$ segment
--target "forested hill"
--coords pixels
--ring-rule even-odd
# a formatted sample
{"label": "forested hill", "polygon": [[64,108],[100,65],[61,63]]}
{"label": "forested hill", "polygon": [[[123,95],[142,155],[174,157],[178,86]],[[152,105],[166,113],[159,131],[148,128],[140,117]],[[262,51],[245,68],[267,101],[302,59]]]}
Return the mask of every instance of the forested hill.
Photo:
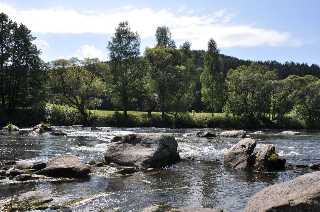
{"label": "forested hill", "polygon": [[[256,61],[260,64],[268,66],[270,70],[275,70],[276,68],[279,79],[284,79],[291,75],[305,76],[306,75],[312,75],[317,77],[320,78],[320,66],[315,64],[309,65],[306,63],[302,63],[288,62],[282,63],[272,60],[274,61]],[[249,66],[253,61],[249,60],[238,59],[238,58],[221,54],[220,55],[223,60],[223,72],[226,77],[228,71],[231,69],[235,69],[240,66],[243,65]],[[202,68],[204,67],[203,56],[206,52],[203,50],[193,50],[194,59],[194,63],[197,68],[201,67]]]}

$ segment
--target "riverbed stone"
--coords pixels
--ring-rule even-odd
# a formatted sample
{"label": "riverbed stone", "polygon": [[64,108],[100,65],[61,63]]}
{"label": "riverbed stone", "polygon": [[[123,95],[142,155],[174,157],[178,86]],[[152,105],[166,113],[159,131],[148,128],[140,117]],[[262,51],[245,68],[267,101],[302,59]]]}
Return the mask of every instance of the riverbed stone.
{"label": "riverbed stone", "polygon": [[292,131],[283,131],[280,133],[287,135],[300,135],[300,132]]}
{"label": "riverbed stone", "polygon": [[246,137],[246,131],[242,130],[232,130],[230,131],[225,131],[221,133],[220,132],[220,137],[229,137],[238,138],[242,138]]}
{"label": "riverbed stone", "polygon": [[319,170],[320,168],[320,163],[311,163],[309,166],[310,169],[315,170]]}
{"label": "riverbed stone", "polygon": [[61,130],[55,130],[51,132],[52,135],[59,136],[67,136],[67,133]]}
{"label": "riverbed stone", "polygon": [[14,180],[19,181],[26,181],[31,179],[33,177],[29,174],[23,174],[19,175],[18,174],[15,178],[14,176]]}
{"label": "riverbed stone", "polygon": [[24,169],[28,169],[32,168],[33,164],[33,163],[26,161],[17,161],[15,165],[16,170],[17,169],[21,169],[22,170]]}
{"label": "riverbed stone", "polygon": [[[20,130],[19,127],[15,126],[17,125],[12,125],[11,127],[11,131],[19,131]],[[9,131],[8,126],[6,126],[2,128],[4,131]]]}
{"label": "riverbed stone", "polygon": [[90,172],[90,167],[80,162],[77,156],[71,155],[61,155],[56,157],[51,160],[46,168],[40,170],[40,171],[36,172],[36,174],[54,177],[63,177],[78,178],[82,178],[87,177]]}
{"label": "riverbed stone", "polygon": [[49,194],[38,191],[30,191],[25,193],[24,193],[15,198],[13,198],[10,202],[3,205],[4,212],[5,211],[26,211],[43,210],[48,208],[50,206],[47,204],[53,200],[51,196]]}
{"label": "riverbed stone", "polygon": [[200,131],[198,132],[197,132],[196,136],[199,137],[204,137],[208,138],[215,137],[215,135],[216,137],[215,132],[209,131]]}
{"label": "riverbed stone", "polygon": [[121,136],[121,140],[117,139],[112,139],[118,141],[111,143],[105,154],[105,160],[110,163],[113,162],[119,165],[128,166],[135,166],[137,169],[142,170],[149,168],[162,167],[173,163],[179,160],[179,155],[177,151],[178,144],[173,136],[152,134],[146,135],[130,134],[132,135]]}
{"label": "riverbed stone", "polygon": [[240,140],[237,144],[233,145],[230,149],[228,149],[224,156],[224,160],[223,162],[225,166],[229,166],[240,170],[246,170],[250,168],[251,168],[251,159],[250,157],[253,152],[255,147],[257,143],[254,139],[247,138]]}
{"label": "riverbed stone", "polygon": [[223,212],[223,210],[218,208],[204,208],[188,207],[181,207],[176,209],[175,209],[172,211],[183,212]]}
{"label": "riverbed stone", "polygon": [[276,153],[275,148],[273,145],[266,145],[255,155],[256,157],[254,161],[254,165],[253,169],[256,171],[267,171],[280,170],[285,168],[286,159],[279,157],[280,156]]}
{"label": "riverbed stone", "polygon": [[9,171],[9,176],[14,177],[18,176],[16,175],[27,174],[26,171],[17,169],[13,169]]}
{"label": "riverbed stone", "polygon": [[43,162],[40,162],[35,164],[30,168],[36,171],[38,171],[45,168],[47,164]]}
{"label": "riverbed stone", "polygon": [[289,181],[283,183],[272,185],[262,190],[250,198],[250,199],[245,208],[245,212],[253,212],[260,211],[258,212],[271,211],[277,212],[288,211],[320,211],[320,172],[318,171],[301,176]]}

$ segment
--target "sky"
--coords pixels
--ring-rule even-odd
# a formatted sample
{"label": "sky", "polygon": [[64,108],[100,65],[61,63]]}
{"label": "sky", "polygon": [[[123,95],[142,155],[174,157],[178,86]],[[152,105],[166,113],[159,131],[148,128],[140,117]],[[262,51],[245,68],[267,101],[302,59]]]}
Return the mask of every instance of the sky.
{"label": "sky", "polygon": [[89,57],[96,57],[103,61],[107,61],[109,52],[106,47],[114,34],[119,22],[128,21],[132,30],[139,33],[141,40],[141,54],[142,56],[146,47],[155,47],[155,32],[158,26],[166,26],[170,28],[173,37],[178,47],[186,41],[190,42],[194,50],[207,50],[208,39],[212,38],[216,41],[221,53],[241,59],[260,61],[275,60],[282,63],[289,61],[320,65],[320,1],[316,0],[223,0],[199,0],[195,1],[181,0],[142,1],[126,0],[117,1],[103,0],[92,0],[88,1],[76,0],[57,0],[53,1],[33,0],[0,0],[0,11],[8,15],[11,20],[25,24],[36,39],[34,43],[42,51],[41,58],[45,61],[50,61],[62,58],[67,59],[74,57],[81,59]]}

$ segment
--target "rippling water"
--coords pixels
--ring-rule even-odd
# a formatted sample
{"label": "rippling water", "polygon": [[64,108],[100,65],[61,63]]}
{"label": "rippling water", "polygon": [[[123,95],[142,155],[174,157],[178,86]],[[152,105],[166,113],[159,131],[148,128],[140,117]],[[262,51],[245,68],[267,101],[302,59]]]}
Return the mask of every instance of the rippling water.
{"label": "rippling water", "polygon": [[[12,160],[25,160],[34,162],[47,161],[60,154],[68,154],[77,155],[81,162],[87,163],[92,160],[102,158],[113,136],[134,133],[166,133],[174,135],[179,144],[178,150],[182,160],[178,163],[172,166],[150,172],[138,173],[124,177],[116,177],[112,175],[100,176],[94,175],[88,180],[65,181],[59,182],[39,182],[10,185],[0,180],[0,199],[31,190],[49,191],[54,199],[52,205],[62,204],[74,199],[95,197],[78,207],[74,207],[72,211],[96,211],[110,209],[120,211],[141,211],[145,208],[155,204],[167,205],[171,207],[189,206],[194,207],[216,207],[231,211],[243,211],[250,197],[267,186],[292,179],[305,173],[310,170],[281,171],[274,173],[249,173],[225,168],[222,164],[224,152],[241,139],[221,138],[208,139],[194,137],[198,129],[137,128],[100,128],[94,132],[89,128],[63,127],[55,127],[54,130],[63,130],[67,132],[67,136],[54,136],[47,133],[37,137],[30,137],[25,134],[0,134],[0,159],[2,163]],[[258,135],[248,132],[247,137],[251,137],[259,141],[255,151],[267,144],[274,144],[277,152],[288,161],[306,164],[314,162],[320,162],[319,152],[320,146],[320,136],[318,131],[301,131],[301,135],[295,136],[283,135],[278,131],[267,131],[262,135]],[[187,160],[191,157],[197,160]],[[23,129],[27,131],[32,129]]]}

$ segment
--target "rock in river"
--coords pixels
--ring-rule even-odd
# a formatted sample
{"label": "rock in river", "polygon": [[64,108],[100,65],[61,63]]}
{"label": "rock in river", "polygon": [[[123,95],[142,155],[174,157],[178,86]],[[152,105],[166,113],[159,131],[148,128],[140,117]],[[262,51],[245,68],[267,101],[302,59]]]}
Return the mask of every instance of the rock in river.
{"label": "rock in river", "polygon": [[256,145],[256,141],[252,139],[248,138],[245,138],[240,141],[229,149],[227,151],[225,154],[223,162],[225,166],[230,166],[236,169],[245,170],[249,169],[251,167],[250,162],[250,157],[253,152]]}
{"label": "rock in river", "polygon": [[256,155],[256,157],[254,161],[254,165],[253,169],[257,171],[265,171],[265,170],[269,171],[276,170],[280,170],[285,168],[286,160],[286,159],[279,157],[277,153],[275,151],[275,147],[272,145],[265,145]]}
{"label": "rock in river", "polygon": [[36,172],[36,174],[41,175],[43,175],[55,177],[61,177],[80,178],[87,177],[90,171],[90,168],[86,165],[80,162],[77,156],[71,155],[62,155],[56,157],[51,160],[46,168],[40,170],[40,171]]}
{"label": "rock in river", "polygon": [[117,142],[111,143],[105,154],[105,160],[108,162],[113,162],[119,165],[134,166],[138,169],[143,170],[149,168],[161,167],[166,165],[171,164],[179,160],[179,155],[177,151],[178,144],[173,136],[152,134],[148,135],[140,135],[132,134],[130,135],[122,136],[121,139],[112,139]]}
{"label": "rock in river", "polygon": [[256,142],[254,139],[246,138],[241,140],[236,144],[231,147],[225,154],[224,159],[224,165],[240,170],[268,171],[281,170],[285,168],[286,159],[279,157],[275,151],[275,147],[272,145],[267,145],[261,149],[258,153],[252,154],[256,146]]}
{"label": "rock in river", "polygon": [[287,135],[300,135],[300,132],[292,131],[283,131],[280,133]]}
{"label": "rock in river", "polygon": [[277,212],[288,211],[320,211],[320,171],[307,174],[286,182],[279,184],[272,185],[262,190],[250,198],[248,204],[246,205],[245,212],[253,212],[260,211],[258,212],[271,211]]}
{"label": "rock in river", "polygon": [[206,137],[207,138],[216,137],[215,133],[214,132],[206,131],[200,131],[195,135],[198,137]]}
{"label": "rock in river", "polygon": [[246,137],[246,131],[242,130],[234,130],[230,131],[227,131],[220,133],[220,137],[231,137],[238,138],[242,138]]}

